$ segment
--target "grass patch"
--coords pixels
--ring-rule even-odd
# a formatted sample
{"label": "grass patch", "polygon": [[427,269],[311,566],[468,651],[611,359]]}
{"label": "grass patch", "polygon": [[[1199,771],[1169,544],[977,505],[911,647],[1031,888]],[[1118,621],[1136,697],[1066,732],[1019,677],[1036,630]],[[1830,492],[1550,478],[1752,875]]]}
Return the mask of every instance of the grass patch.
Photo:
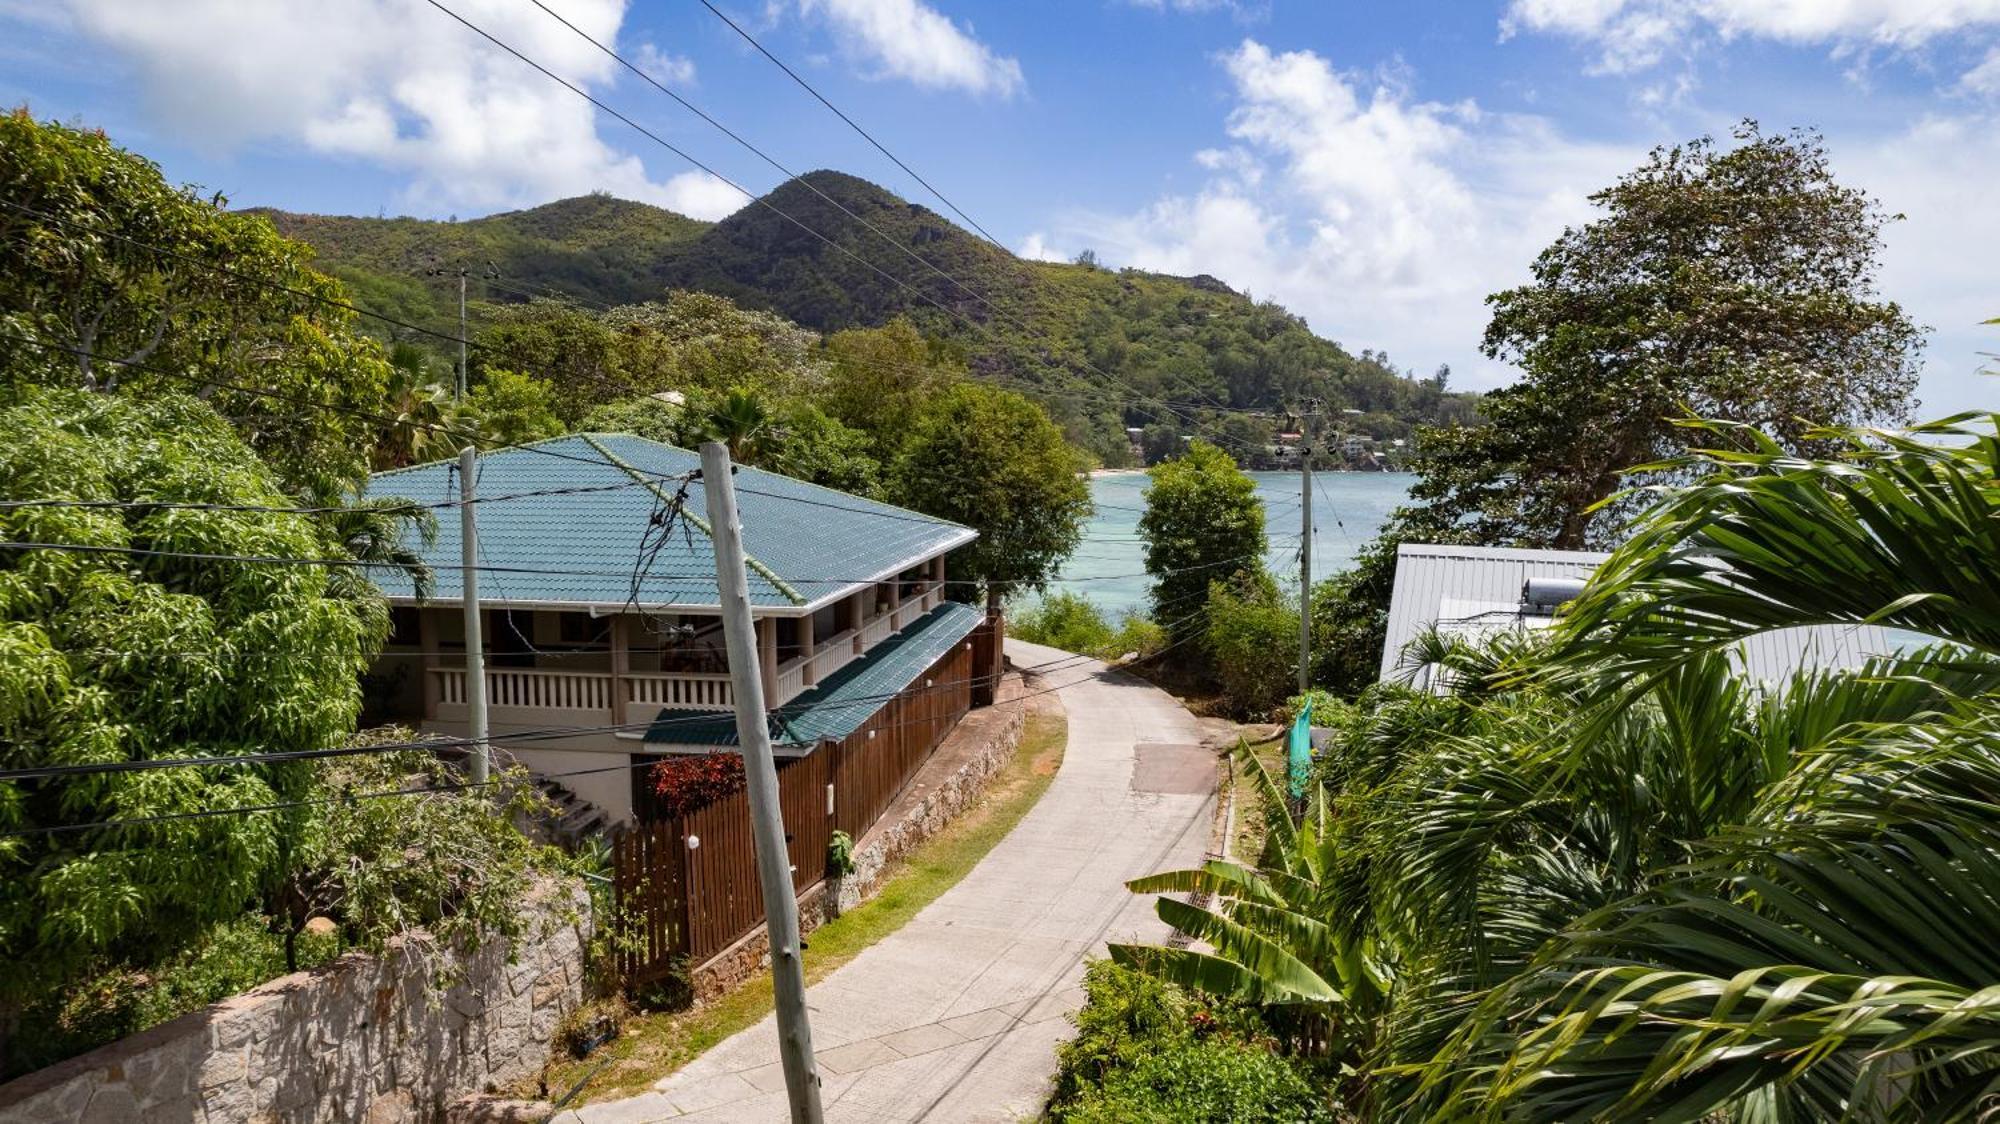
{"label": "grass patch", "polygon": [[[807,984],[818,981],[897,929],[958,882],[1017,826],[1054,780],[1066,747],[1067,720],[1060,714],[1029,713],[1019,747],[988,784],[979,801],[905,858],[875,897],[811,933],[803,956]],[[547,1096],[556,1097],[610,1059],[590,1081],[580,1103],[638,1095],[727,1037],[755,1024],[773,1009],[773,982],[767,970],[711,1003],[685,1011],[625,1015],[621,1035],[589,1059],[553,1061],[542,1076]]]}

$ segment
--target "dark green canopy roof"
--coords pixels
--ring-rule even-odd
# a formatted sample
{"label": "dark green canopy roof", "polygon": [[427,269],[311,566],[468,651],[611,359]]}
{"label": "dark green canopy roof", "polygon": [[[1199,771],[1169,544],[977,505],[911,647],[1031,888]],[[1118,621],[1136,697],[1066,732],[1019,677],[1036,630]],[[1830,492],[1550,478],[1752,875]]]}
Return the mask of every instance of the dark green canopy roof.
{"label": "dark green canopy roof", "polygon": [[[982,614],[972,606],[945,602],[770,714],[773,746],[808,750],[821,742],[845,739],[886,705],[889,697],[910,687],[924,671],[972,633]],[[650,747],[735,747],[739,741],[733,712],[663,711],[643,740]]]}

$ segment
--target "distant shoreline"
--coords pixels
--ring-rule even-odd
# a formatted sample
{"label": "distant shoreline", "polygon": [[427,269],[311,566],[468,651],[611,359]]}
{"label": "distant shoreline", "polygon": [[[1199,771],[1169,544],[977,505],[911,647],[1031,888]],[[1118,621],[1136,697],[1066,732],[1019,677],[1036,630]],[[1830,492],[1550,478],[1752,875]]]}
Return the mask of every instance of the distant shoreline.
{"label": "distant shoreline", "polygon": [[1089,471],[1088,476],[1093,479],[1104,477],[1108,477],[1132,475],[1142,475],[1148,470],[1141,468],[1100,468]]}

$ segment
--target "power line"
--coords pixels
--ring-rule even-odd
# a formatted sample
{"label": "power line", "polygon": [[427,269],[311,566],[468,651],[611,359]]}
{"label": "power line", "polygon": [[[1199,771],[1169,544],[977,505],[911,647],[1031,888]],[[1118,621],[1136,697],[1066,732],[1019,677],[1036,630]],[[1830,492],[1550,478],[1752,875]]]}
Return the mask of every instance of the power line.
{"label": "power line", "polygon": [[[432,6],[492,44],[663,148],[728,185],[754,204],[766,209],[903,290],[978,331],[986,330],[983,325],[885,270],[770,202],[769,197],[757,196],[742,186],[576,84],[562,77],[438,0],[425,0]],[[1115,384],[1119,380],[1082,359],[1084,368]],[[1126,386],[1127,391],[1144,402],[1151,397]],[[1003,316],[1007,314],[974,293],[974,297]],[[946,273],[947,278],[970,294],[974,291]],[[1033,332],[1027,324],[1008,317],[1015,326]],[[1050,370],[1061,370],[1050,361]]]}
{"label": "power line", "polygon": [[[0,500],[0,510],[51,508],[99,510],[173,510],[302,515],[339,514],[381,514],[400,515],[429,510],[439,510],[528,499],[599,493],[648,486],[656,481],[650,478],[605,485],[577,486],[531,490],[497,495],[419,503],[413,501],[367,505],[271,506],[264,505],[153,500],[131,500],[127,501],[54,499]],[[661,478],[659,482],[669,482],[685,478],[686,474]]]}
{"label": "power line", "polygon": [[[344,567],[370,569],[396,569],[396,563],[350,558],[309,558],[169,550],[111,545],[0,540],[0,550],[49,550],[76,553],[259,564]],[[620,571],[499,565],[473,565],[441,563],[426,563],[433,570],[571,577],[632,578],[630,572]],[[791,585],[865,585],[896,579],[877,575],[869,577],[783,577]],[[642,581],[685,584],[692,581],[714,580],[711,572],[647,572],[639,576]],[[921,579],[928,583],[962,586],[1032,584],[1025,580]],[[1073,578],[1064,581],[1091,581],[1122,580],[1161,575],[1134,573]],[[1166,571],[1161,574],[1181,573],[1249,560],[1254,556],[1247,556]]]}
{"label": "power line", "polygon": [[995,246],[1006,249],[1001,243],[927,180],[898,157],[859,124],[827,99],[741,27],[707,0],[701,0],[705,7],[793,80],[928,191],[955,214]]}
{"label": "power line", "polygon": [[[431,737],[415,741],[201,757],[139,759],[0,769],[0,782],[153,771],[177,768],[254,766],[418,750],[441,750],[471,746],[478,739]],[[579,726],[555,725],[509,734],[490,736],[488,740],[512,743],[564,740],[581,736],[697,724],[714,721],[715,715],[703,713],[657,718],[644,722]],[[962,680],[939,685],[916,687],[818,704],[785,703],[766,712],[774,722],[809,711],[849,709],[886,703],[898,697],[948,689]],[[1073,657],[1019,670],[1032,671],[1073,662]]]}

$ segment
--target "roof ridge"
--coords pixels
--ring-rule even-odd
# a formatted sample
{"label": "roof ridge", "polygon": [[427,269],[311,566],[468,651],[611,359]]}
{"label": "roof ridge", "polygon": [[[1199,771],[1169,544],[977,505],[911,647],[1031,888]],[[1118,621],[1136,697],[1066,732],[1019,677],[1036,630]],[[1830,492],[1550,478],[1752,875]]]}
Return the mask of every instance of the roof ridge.
{"label": "roof ridge", "polygon": [[[527,449],[588,435],[566,433],[560,435],[507,445],[490,450],[479,450],[480,459],[522,449]],[[455,463],[460,454],[455,452],[443,457],[369,473],[371,479],[401,474],[427,468]]]}
{"label": "roof ridge", "polygon": [[[667,494],[657,481],[643,474],[604,445],[593,433],[577,434],[611,464],[641,483],[663,502],[671,504],[676,498]],[[763,577],[787,599],[795,605],[807,604],[807,599],[768,566],[744,550],[745,564]],[[714,536],[712,525],[704,518],[687,510],[683,504],[680,508],[682,516],[712,540]]]}
{"label": "roof ridge", "polygon": [[[832,496],[869,505],[947,527],[965,527],[963,524],[898,504],[872,497],[859,495],[795,476],[752,465],[738,464],[738,468]],[[617,431],[589,431],[569,435],[589,439],[595,437],[615,437],[644,442],[650,445],[698,455],[698,451],[635,434]],[[880,514],[857,508],[850,508],[869,514]]]}

